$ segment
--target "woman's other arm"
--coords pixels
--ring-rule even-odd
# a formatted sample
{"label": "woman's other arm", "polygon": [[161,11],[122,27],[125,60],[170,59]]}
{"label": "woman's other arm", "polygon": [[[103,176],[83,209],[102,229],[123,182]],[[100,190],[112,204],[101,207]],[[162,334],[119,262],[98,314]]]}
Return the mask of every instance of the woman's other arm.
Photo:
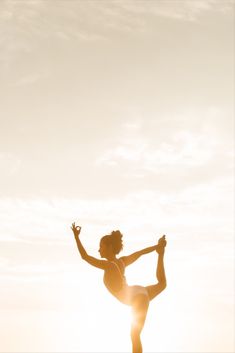
{"label": "woman's other arm", "polygon": [[137,260],[140,256],[147,254],[151,252],[156,251],[157,246],[156,245],[154,246],[148,247],[136,252],[127,256],[120,257],[122,258],[120,259],[124,262],[125,266],[127,266],[131,264]]}
{"label": "woman's other arm", "polygon": [[81,231],[81,227],[80,226],[76,226],[73,222],[71,228],[74,234],[74,235],[78,250],[81,256],[81,258],[93,266],[94,266],[101,269],[105,269],[107,266],[107,261],[103,260],[100,260],[87,254],[87,253],[84,247],[81,242],[80,238],[79,237]]}
{"label": "woman's other arm", "polygon": [[[159,253],[160,250],[165,247],[166,243],[165,239],[165,235],[164,235],[158,240],[158,244],[154,246],[148,247],[134,253],[128,256],[121,257],[122,261],[124,262],[125,266],[127,266],[131,264],[137,260],[140,256],[147,254],[153,251],[157,251]],[[164,244],[162,243],[163,241],[164,243]]]}

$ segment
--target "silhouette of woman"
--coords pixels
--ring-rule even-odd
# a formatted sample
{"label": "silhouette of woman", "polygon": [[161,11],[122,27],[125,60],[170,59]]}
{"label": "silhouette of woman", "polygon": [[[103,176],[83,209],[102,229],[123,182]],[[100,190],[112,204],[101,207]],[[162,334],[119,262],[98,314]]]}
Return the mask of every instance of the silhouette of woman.
{"label": "silhouette of woman", "polygon": [[[142,347],[140,335],[144,325],[150,301],[154,298],[166,288],[166,281],[163,258],[166,244],[165,235],[160,238],[157,245],[146,248],[136,252],[128,256],[124,256],[119,258],[116,257],[123,248],[122,237],[123,236],[119,230],[113,231],[108,235],[103,236],[100,241],[100,245],[99,249],[100,257],[107,260],[101,260],[87,254],[87,253],[83,246],[79,237],[82,228],[72,223],[71,228],[74,234],[78,249],[83,260],[100,269],[104,270],[104,283],[110,293],[114,296],[121,302],[132,307],[133,315],[133,319],[131,329],[132,353],[142,353]],[[126,281],[125,274],[125,267],[131,264],[141,256],[151,252],[155,250],[158,254],[157,268],[156,273],[157,283],[146,287],[137,285],[129,286]]]}

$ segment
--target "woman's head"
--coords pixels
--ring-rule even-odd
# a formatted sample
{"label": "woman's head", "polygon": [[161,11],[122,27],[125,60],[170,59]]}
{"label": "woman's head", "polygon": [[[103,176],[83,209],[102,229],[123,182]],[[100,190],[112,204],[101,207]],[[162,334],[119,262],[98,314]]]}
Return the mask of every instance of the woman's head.
{"label": "woman's head", "polygon": [[118,230],[114,231],[113,231],[109,234],[102,237],[100,241],[100,248],[99,250],[101,257],[105,257],[105,258],[109,255],[118,255],[123,248],[122,236],[123,237],[122,233]]}

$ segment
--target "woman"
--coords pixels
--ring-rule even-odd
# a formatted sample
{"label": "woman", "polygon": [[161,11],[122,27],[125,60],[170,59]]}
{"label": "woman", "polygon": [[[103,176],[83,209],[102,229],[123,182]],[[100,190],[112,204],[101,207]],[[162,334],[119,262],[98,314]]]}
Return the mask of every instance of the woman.
{"label": "woman", "polygon": [[[132,307],[133,313],[133,320],[131,328],[132,352],[135,353],[142,353],[142,346],[140,337],[145,321],[150,301],[154,298],[166,288],[166,280],[163,260],[166,243],[165,234],[160,238],[157,245],[138,251],[128,256],[124,256],[119,258],[116,257],[123,248],[122,239],[122,233],[118,230],[112,232],[108,235],[103,236],[100,241],[100,245],[99,249],[100,257],[107,260],[101,260],[88,255],[81,242],[79,237],[81,230],[81,226],[76,226],[74,222],[71,228],[74,234],[78,249],[82,258],[90,264],[100,269],[104,270],[104,284],[113,296],[114,296],[121,302]],[[125,274],[125,267],[131,264],[141,256],[151,252],[155,250],[158,254],[158,258],[156,274],[157,282],[156,284],[144,287],[145,286],[129,286],[126,281]]]}

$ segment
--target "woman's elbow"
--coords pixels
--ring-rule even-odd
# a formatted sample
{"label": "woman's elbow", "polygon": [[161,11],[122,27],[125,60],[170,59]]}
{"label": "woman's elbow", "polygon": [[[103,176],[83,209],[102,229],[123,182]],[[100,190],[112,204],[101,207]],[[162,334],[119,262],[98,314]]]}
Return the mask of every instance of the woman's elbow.
{"label": "woman's elbow", "polygon": [[82,259],[86,261],[87,261],[88,257],[88,254],[86,253],[82,253],[81,256]]}

